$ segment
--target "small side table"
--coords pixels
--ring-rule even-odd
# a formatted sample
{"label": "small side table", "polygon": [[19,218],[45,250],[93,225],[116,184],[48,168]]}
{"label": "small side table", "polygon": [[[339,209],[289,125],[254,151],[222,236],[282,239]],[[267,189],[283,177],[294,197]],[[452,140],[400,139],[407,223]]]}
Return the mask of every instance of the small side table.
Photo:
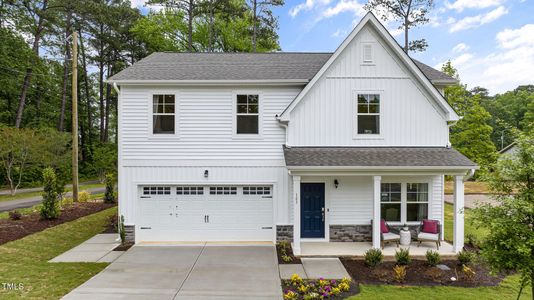
{"label": "small side table", "polygon": [[411,242],[411,232],[408,230],[402,230],[401,228],[400,233],[400,244],[404,246],[409,246]]}

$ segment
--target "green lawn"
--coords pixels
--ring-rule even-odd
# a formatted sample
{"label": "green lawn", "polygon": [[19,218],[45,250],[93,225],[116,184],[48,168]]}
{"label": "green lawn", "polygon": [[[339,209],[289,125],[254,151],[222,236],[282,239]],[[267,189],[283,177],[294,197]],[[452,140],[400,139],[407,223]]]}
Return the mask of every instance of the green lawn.
{"label": "green lawn", "polygon": [[4,290],[0,284],[0,299],[18,299],[22,297],[33,299],[58,299],[96,274],[106,267],[107,263],[48,263],[47,261],[99,233],[104,229],[109,217],[117,213],[117,208],[111,208],[104,211],[69,222],[0,246],[0,283],[20,283],[25,287],[20,291]]}
{"label": "green lawn", "polygon": [[[38,196],[39,196],[43,193],[40,191],[36,191],[38,192],[31,192],[17,193],[17,194],[13,196],[9,195],[0,195],[0,202],[6,201],[10,201],[20,199],[33,197]],[[79,189],[80,191],[88,189],[100,187],[104,187],[104,184],[103,184],[97,183],[99,184],[84,184],[80,185]],[[71,189],[70,187],[65,189],[65,191],[72,191],[72,187]]]}
{"label": "green lawn", "polygon": [[[473,235],[478,239],[482,239],[486,235],[486,231],[482,228],[477,227],[473,225],[471,221],[472,211],[469,209],[465,209],[464,223],[464,232],[466,237],[469,233]],[[445,202],[445,213],[444,232],[445,240],[452,241],[453,239],[453,205]]]}

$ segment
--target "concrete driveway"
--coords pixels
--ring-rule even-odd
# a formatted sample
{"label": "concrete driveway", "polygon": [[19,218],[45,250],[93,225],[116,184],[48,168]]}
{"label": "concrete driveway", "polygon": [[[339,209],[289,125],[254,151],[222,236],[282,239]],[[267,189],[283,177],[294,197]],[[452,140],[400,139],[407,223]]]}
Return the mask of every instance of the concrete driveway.
{"label": "concrete driveway", "polygon": [[261,245],[247,246],[222,246],[202,245],[200,246],[136,246],[132,248],[101,272],[65,296],[64,299],[281,299],[282,295],[276,254],[274,246]]}

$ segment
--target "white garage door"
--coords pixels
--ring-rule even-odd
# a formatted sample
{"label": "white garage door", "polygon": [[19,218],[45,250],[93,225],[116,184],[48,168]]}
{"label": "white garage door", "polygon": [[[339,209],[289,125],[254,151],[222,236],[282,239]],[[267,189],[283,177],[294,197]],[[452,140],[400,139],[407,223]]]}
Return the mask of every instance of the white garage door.
{"label": "white garage door", "polygon": [[272,186],[266,185],[244,186],[197,186],[142,186],[139,191],[140,195],[136,236],[137,242],[150,241],[272,241],[274,235],[273,230],[273,191]]}

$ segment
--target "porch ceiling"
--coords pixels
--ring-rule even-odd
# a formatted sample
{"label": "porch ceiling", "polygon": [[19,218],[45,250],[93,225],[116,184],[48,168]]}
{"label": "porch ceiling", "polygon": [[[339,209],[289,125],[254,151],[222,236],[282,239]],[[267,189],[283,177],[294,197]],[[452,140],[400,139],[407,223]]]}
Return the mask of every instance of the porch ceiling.
{"label": "porch ceiling", "polygon": [[358,168],[367,169],[371,168],[384,169],[414,168],[421,169],[429,168],[434,169],[478,169],[477,165],[466,157],[454,149],[443,147],[291,147],[283,146],[286,165],[289,169],[298,169],[304,167],[327,168],[327,167],[348,168]]}

